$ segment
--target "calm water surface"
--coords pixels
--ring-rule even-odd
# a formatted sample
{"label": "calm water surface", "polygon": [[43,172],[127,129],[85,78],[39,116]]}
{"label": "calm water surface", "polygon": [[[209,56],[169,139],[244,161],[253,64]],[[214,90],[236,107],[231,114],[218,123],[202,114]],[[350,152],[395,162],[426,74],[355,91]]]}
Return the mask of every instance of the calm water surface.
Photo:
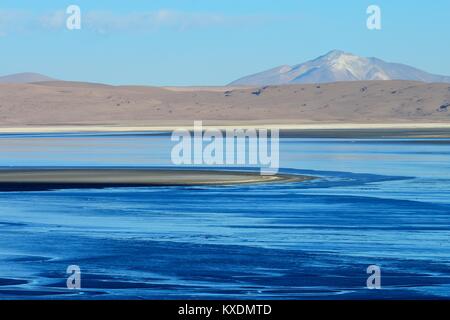
{"label": "calm water surface", "polygon": [[[304,183],[203,187],[121,188],[0,193],[0,299],[109,299],[146,298],[295,299],[450,298],[450,140],[368,140],[283,138],[280,147],[282,172],[313,175],[320,178]],[[170,166],[171,141],[166,134],[140,134],[86,135],[0,135],[0,167],[60,166]],[[66,267],[75,264],[82,270],[82,291],[66,290]],[[366,289],[367,267],[374,264],[382,269],[382,290]]]}

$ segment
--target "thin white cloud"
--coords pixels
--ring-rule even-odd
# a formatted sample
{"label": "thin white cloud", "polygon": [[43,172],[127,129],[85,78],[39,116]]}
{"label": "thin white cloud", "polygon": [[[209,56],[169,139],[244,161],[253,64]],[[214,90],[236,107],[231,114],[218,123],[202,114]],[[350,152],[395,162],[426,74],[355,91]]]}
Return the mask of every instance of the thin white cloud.
{"label": "thin white cloud", "polygon": [[[239,27],[247,25],[259,25],[284,18],[264,15],[225,15],[221,13],[203,12],[186,12],[162,9],[157,11],[145,12],[117,13],[109,11],[84,11],[81,7],[82,29],[101,33],[120,32],[149,32],[161,29],[174,29],[180,31],[197,28],[222,27]],[[63,10],[50,12],[39,14],[32,14],[28,12],[8,10],[0,10],[0,34],[8,34],[16,32],[29,32],[35,30],[43,31],[47,30],[63,30],[68,16]]]}
{"label": "thin white cloud", "polygon": [[22,31],[28,28],[31,21],[32,16],[28,13],[24,11],[16,10],[0,10],[0,35],[5,36],[13,32]]}
{"label": "thin white cloud", "polygon": [[55,11],[45,14],[39,15],[36,19],[40,26],[46,29],[57,29],[62,28],[64,27],[66,22],[67,16],[63,10],[59,10],[61,11]]}
{"label": "thin white cloud", "polygon": [[179,30],[184,30],[196,28],[215,27],[219,26],[226,27],[235,27],[244,25],[259,24],[274,19],[270,17],[254,15],[255,16],[229,16],[217,13],[181,12],[164,9],[152,12],[139,12],[124,14],[118,14],[110,12],[103,12],[97,11],[93,12],[89,12],[84,16],[85,26],[89,29],[102,32],[121,31],[133,31],[142,32],[151,31],[164,28],[169,28]]}

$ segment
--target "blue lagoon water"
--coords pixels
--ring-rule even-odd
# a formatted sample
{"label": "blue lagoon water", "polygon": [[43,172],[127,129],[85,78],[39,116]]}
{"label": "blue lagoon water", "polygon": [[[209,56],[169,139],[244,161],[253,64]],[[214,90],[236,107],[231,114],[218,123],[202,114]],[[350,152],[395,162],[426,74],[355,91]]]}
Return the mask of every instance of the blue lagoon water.
{"label": "blue lagoon water", "polygon": [[[163,187],[86,189],[22,192],[0,192],[0,299],[228,299],[383,299],[450,298],[450,140],[440,139],[356,140],[282,138],[280,148],[281,172],[311,175],[319,179],[297,183],[202,187]],[[109,166],[170,166],[171,141],[167,134],[5,135],[0,137],[0,167]],[[66,267],[77,264],[81,269],[81,290],[66,289]],[[368,265],[378,265],[381,269],[381,290],[366,289]]]}

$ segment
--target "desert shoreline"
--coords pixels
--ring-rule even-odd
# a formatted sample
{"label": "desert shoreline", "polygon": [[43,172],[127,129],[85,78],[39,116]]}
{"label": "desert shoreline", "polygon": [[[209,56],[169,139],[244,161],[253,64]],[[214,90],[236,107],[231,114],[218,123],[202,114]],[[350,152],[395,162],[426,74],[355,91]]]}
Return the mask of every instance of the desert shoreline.
{"label": "desert shoreline", "polygon": [[[450,123],[337,123],[287,124],[265,123],[237,123],[235,124],[223,124],[213,125],[203,124],[203,129],[217,129],[221,130],[234,129],[278,129],[282,131],[319,130],[384,130],[399,130],[448,129],[450,130]],[[130,132],[171,132],[178,129],[194,130],[193,122],[192,124],[156,125],[135,125],[61,125],[31,126],[7,127],[0,127],[0,134],[17,133],[17,134],[24,133],[84,133],[88,132],[97,133]]]}
{"label": "desert shoreline", "polygon": [[[254,123],[250,124],[240,123],[241,124],[211,125],[203,125],[202,130],[214,129],[218,129],[222,131],[241,129],[245,130],[252,129],[278,129],[280,137],[285,138],[292,138],[367,139],[450,139],[450,123],[413,123],[369,124],[358,123],[320,124],[272,124]],[[181,125],[147,126],[94,125],[60,126],[37,126],[15,127],[0,127],[0,135],[6,136],[13,135],[35,135],[62,134],[85,134],[89,135],[102,134],[160,134],[169,135],[176,129],[194,130],[193,125]]]}

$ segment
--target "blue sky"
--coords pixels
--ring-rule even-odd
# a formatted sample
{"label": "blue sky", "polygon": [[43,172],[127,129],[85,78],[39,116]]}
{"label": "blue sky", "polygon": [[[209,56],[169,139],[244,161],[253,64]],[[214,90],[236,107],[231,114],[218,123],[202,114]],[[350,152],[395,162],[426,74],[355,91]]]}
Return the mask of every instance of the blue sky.
{"label": "blue sky", "polygon": [[[27,71],[40,72],[60,79],[125,84],[170,85],[222,85],[246,75],[284,64],[297,64],[316,57],[336,48],[364,56],[375,56],[388,61],[406,63],[433,73],[450,75],[450,0],[423,1],[419,0],[353,0],[341,1],[319,0],[156,0],[147,1],[87,0],[60,1],[56,0],[1,0],[0,5],[0,75]],[[379,5],[382,11],[382,31],[371,31],[366,28],[366,8],[372,4]],[[65,28],[66,8],[74,3],[82,10],[82,29],[70,31]]]}

